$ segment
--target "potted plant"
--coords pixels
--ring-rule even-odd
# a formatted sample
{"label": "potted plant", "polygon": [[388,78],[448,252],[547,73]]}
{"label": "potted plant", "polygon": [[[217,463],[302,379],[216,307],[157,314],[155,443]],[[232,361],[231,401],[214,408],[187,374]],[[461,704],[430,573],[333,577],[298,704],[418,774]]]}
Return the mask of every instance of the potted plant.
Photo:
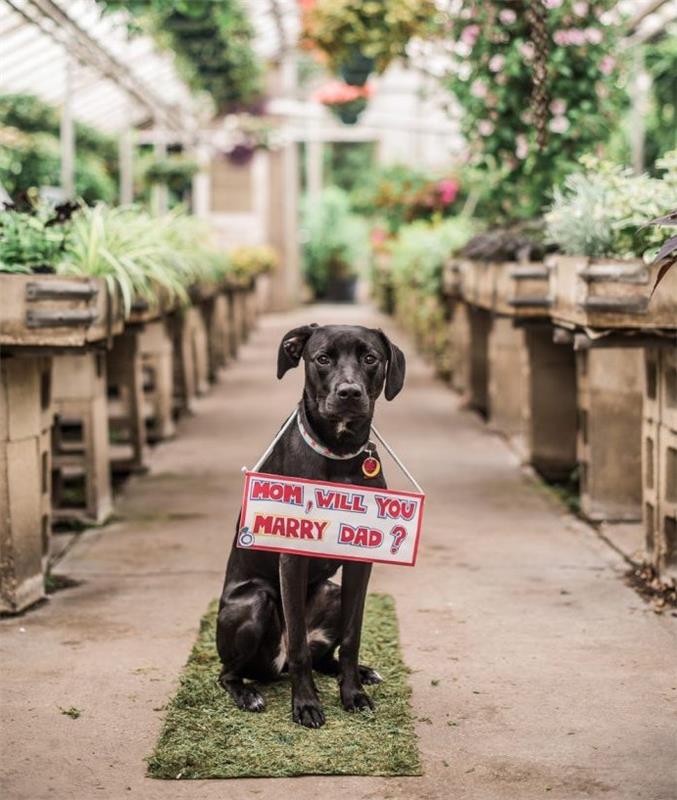
{"label": "potted plant", "polygon": [[225,155],[234,166],[244,166],[250,163],[257,150],[272,150],[276,145],[275,127],[270,121],[259,116],[247,113],[236,115],[229,115],[224,123]]}
{"label": "potted plant", "polygon": [[323,191],[319,199],[306,198],[303,211],[304,244],[303,248],[304,264],[306,279],[316,297],[335,302],[353,302],[360,267],[365,263],[368,252],[368,234],[366,222],[351,212],[347,194],[337,187],[329,187]]}
{"label": "potted plant", "polygon": [[[634,174],[631,170],[591,157],[581,158],[582,169],[568,177],[561,189],[556,189],[552,206],[546,217],[548,239],[561,252],[551,260],[557,275],[553,314],[593,324],[636,325],[636,315],[649,311],[650,277],[649,263],[661,247],[663,235],[659,228],[647,224],[654,218],[662,216],[672,208],[677,191],[677,150],[656,161],[656,166],[665,171],[662,179]],[[653,324],[660,322],[662,305],[655,301],[651,308]]]}
{"label": "potted plant", "polygon": [[393,59],[405,55],[406,45],[413,36],[430,32],[437,16],[434,0],[373,0],[369,3],[358,0],[319,0],[305,9],[303,17],[304,41],[311,44],[323,54],[332,70],[341,74],[346,83],[356,86],[364,86],[371,71],[382,73]]}
{"label": "potted plant", "polygon": [[349,125],[356,124],[359,118],[367,106],[368,100],[372,93],[371,89],[368,85],[360,87],[348,85],[339,81],[333,81],[316,92],[315,99],[324,105],[343,123]]}

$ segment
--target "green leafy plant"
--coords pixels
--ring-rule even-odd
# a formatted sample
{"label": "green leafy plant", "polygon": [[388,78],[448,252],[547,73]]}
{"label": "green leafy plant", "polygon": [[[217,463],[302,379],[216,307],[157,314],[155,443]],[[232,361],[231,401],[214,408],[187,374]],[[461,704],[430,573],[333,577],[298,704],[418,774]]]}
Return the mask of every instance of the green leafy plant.
{"label": "green leafy plant", "polygon": [[477,229],[477,223],[469,218],[459,216],[437,224],[419,221],[404,226],[390,245],[392,275],[397,283],[416,287],[430,295],[437,295],[441,288],[442,273],[444,265],[451,256],[465,246]]}
{"label": "green leafy plant", "polygon": [[319,198],[306,197],[303,204],[303,231],[304,235],[303,254],[306,279],[317,297],[325,294],[330,278],[347,278],[357,275],[361,265],[365,264],[368,256],[368,233],[366,221],[351,212],[348,195],[337,187],[329,187],[324,190]]}
{"label": "green leafy plant", "polygon": [[[490,175],[496,190],[484,198],[483,211],[492,221],[523,219],[539,215],[550,200],[552,187],[561,183],[565,176],[577,168],[577,158],[608,140],[609,131],[625,100],[620,84],[618,62],[619,22],[615,0],[547,0],[544,4],[544,34],[546,75],[541,97],[534,94],[534,76],[539,68],[541,53],[535,42],[539,39],[522,0],[463,0],[458,11],[449,20],[453,65],[443,82],[462,105],[461,128],[467,139],[471,163]],[[542,148],[538,145],[539,123],[543,123],[547,140]]]}
{"label": "green leafy plant", "polygon": [[650,260],[663,239],[658,229],[646,225],[651,219],[666,213],[674,205],[677,194],[677,150],[657,162],[657,166],[665,172],[663,179],[633,174],[631,170],[588,156],[580,159],[584,169],[567,177],[562,188],[556,188],[552,207],[546,215],[547,239],[566,254],[600,257],[634,258],[644,256]]}
{"label": "green leafy plant", "polygon": [[649,112],[645,121],[646,128],[645,163],[652,168],[658,158],[677,148],[677,23],[672,23],[665,32],[664,36],[645,45],[644,63],[651,77],[651,95]]}
{"label": "green leafy plant", "polygon": [[209,93],[220,112],[230,111],[251,105],[260,99],[263,90],[261,65],[252,47],[254,32],[241,0],[135,0],[131,3],[120,0],[104,0],[103,5],[110,11],[126,10],[132,15],[136,28],[152,34],[176,54],[179,65],[192,87]]}
{"label": "green leafy plant", "polygon": [[64,227],[55,223],[54,210],[44,206],[24,211],[5,209],[0,211],[0,272],[29,273],[36,271],[52,272],[61,256],[65,239]]}
{"label": "green leafy plant", "polygon": [[[12,198],[32,187],[56,186],[60,184],[60,170],[61,156],[59,140],[59,115],[56,108],[31,95],[11,94],[0,96],[0,182]],[[81,123],[75,123],[76,141],[75,186],[77,196],[90,203],[100,200],[113,203],[117,193],[117,146],[115,139]]]}

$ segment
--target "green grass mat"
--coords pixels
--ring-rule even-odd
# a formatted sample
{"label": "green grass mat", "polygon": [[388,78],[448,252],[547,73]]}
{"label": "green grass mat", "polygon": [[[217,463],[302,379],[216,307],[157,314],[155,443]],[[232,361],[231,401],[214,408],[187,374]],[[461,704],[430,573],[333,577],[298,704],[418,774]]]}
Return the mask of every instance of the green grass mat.
{"label": "green grass mat", "polygon": [[377,669],[384,679],[382,684],[366,689],[375,701],[376,712],[347,713],[341,708],[336,679],[314,674],[327,719],[325,726],[318,730],[307,729],[291,721],[290,685],[287,678],[261,687],[267,704],[264,713],[240,712],[217,682],[219,663],[214,643],[216,602],[202,619],[200,633],[181,678],[181,686],[168,707],[167,716],[153,755],[148,759],[149,775],[156,778],[183,779],[296,776],[305,774],[326,775],[421,775],[421,767],[410,705],[410,689],[399,646],[397,621],[393,597],[373,594],[368,597],[362,638],[361,661]]}

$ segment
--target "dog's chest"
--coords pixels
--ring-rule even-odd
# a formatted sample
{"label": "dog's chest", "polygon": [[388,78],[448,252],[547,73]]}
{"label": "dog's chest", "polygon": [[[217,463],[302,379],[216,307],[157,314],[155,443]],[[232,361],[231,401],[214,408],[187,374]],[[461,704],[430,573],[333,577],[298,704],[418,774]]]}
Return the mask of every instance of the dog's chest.
{"label": "dog's chest", "polygon": [[308,583],[312,584],[326,580],[334,575],[338,570],[341,565],[340,561],[333,559],[314,558],[308,558]]}

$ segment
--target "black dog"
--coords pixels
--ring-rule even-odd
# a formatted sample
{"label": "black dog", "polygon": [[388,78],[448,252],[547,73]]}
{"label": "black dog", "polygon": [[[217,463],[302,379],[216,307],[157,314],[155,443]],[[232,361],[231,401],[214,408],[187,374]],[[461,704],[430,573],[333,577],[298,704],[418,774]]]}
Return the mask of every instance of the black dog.
{"label": "black dog", "polygon": [[[288,667],[292,686],[292,709],[294,721],[311,728],[321,727],[325,720],[311,671],[337,676],[343,707],[350,712],[374,707],[362,685],[381,681],[377,672],[358,663],[363,612],[371,564],[239,549],[234,542],[228,563],[218,614],[217,647],[223,666],[219,680],[241,710],[262,711],[265,703],[259,692],[242,679],[275,680]],[[287,332],[278,349],[277,379],[305,358],[305,385],[298,418],[310,438],[338,456],[357,454],[345,461],[321,455],[306,442],[297,423],[291,423],[259,471],[266,473],[386,488],[383,473],[368,479],[362,471],[375,403],[385,384],[385,398],[390,401],[400,392],[404,381],[405,361],[403,353],[381,331],[354,326],[325,326],[307,325]],[[341,586],[327,580],[343,567]],[[338,661],[333,653],[339,645]]]}

